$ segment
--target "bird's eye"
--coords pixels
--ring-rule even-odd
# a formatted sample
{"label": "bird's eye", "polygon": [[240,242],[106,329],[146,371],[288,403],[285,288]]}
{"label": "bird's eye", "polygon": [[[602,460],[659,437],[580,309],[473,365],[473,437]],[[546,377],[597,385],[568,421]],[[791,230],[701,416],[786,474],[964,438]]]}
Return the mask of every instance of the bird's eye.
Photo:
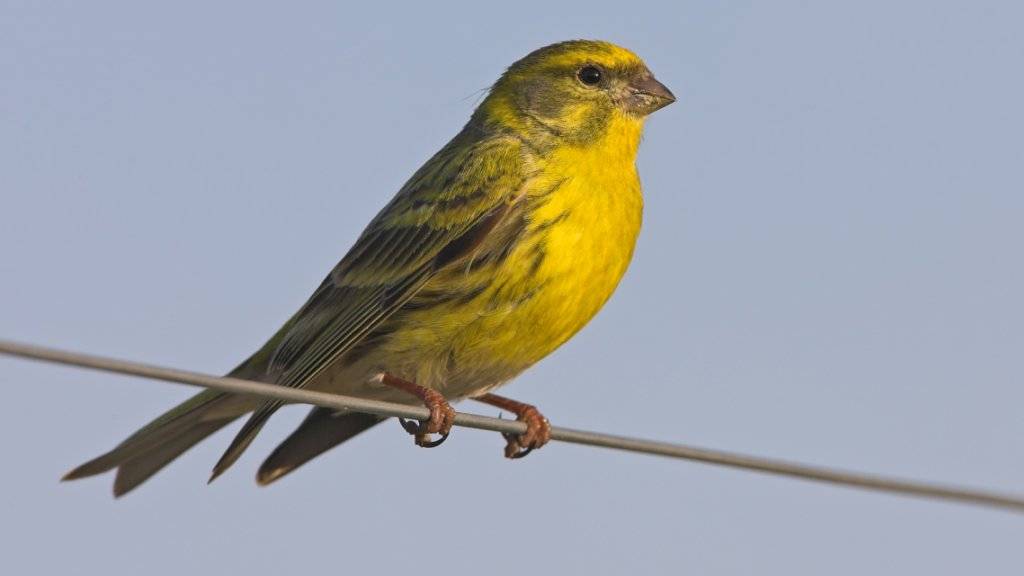
{"label": "bird's eye", "polygon": [[601,70],[595,66],[590,65],[582,67],[577,73],[579,81],[586,85],[591,86],[598,84],[601,80],[602,76]]}

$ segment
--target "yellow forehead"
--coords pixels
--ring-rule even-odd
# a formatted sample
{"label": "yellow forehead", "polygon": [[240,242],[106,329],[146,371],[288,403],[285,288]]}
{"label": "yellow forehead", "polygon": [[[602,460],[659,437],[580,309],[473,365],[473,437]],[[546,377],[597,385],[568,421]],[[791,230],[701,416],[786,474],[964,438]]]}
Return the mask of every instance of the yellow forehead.
{"label": "yellow forehead", "polygon": [[510,72],[574,67],[586,63],[599,65],[611,69],[619,69],[644,68],[643,61],[632,51],[608,42],[589,40],[574,40],[551,45],[536,50],[511,66]]}

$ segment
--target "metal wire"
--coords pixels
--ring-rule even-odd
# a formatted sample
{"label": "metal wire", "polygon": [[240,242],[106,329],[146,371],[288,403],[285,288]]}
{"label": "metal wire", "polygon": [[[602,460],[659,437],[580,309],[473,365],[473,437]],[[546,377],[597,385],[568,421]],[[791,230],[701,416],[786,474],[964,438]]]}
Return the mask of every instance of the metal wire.
{"label": "metal wire", "polygon": [[[877,491],[977,505],[1024,513],[1024,497],[964,487],[941,485],[813,466],[798,463],[683,445],[564,428],[554,427],[551,432],[552,440],[663,456]],[[425,408],[292,388],[233,378],[212,376],[200,373],[60,350],[10,341],[0,340],[0,354],[215,389],[230,393],[259,396],[294,403],[312,404],[328,408],[420,420],[429,419],[429,411]],[[521,422],[458,412],[454,422],[458,426],[508,433],[524,433],[527,427]]]}

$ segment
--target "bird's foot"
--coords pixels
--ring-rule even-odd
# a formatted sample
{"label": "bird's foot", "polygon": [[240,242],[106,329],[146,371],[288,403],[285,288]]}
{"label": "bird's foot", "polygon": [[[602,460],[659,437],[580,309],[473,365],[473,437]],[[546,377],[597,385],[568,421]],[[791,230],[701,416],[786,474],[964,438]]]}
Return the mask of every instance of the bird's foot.
{"label": "bird's foot", "polygon": [[486,394],[474,399],[482,402],[504,409],[516,414],[517,421],[524,422],[527,426],[526,432],[519,434],[505,433],[506,445],[504,452],[506,458],[517,459],[524,457],[534,450],[540,448],[550,441],[551,433],[551,424],[535,406],[523,403],[493,394]]}
{"label": "bird's foot", "polygon": [[[430,417],[425,421],[420,422],[399,418],[399,422],[408,433],[414,436],[416,445],[427,448],[439,446],[447,439],[453,426],[456,412],[441,393],[434,390],[396,377],[390,374],[384,373],[379,377],[379,381],[383,384],[409,393],[419,398],[430,411]],[[434,439],[430,438],[434,434],[439,434],[440,438]]]}

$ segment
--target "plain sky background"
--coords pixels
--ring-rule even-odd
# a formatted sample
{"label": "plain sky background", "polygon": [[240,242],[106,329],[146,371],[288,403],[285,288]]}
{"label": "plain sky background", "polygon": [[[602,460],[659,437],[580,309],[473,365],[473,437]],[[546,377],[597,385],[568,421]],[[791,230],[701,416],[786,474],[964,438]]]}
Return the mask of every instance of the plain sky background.
{"label": "plain sky background", "polygon": [[[609,39],[637,51],[680,101],[650,118],[638,161],[646,193],[645,225],[633,266],[606,310],[574,340],[503,391],[539,405],[555,423],[889,474],[1024,492],[1024,265],[1024,80],[1024,9],[1019,2],[534,2],[348,6],[341,2],[4,2],[0,11],[0,337],[221,374],[251,352],[301,304],[369,220],[418,166],[462,127],[480,94],[509,63],[544,44],[577,37]],[[499,435],[460,429],[437,450],[418,450],[395,422],[388,422],[267,489],[252,482],[257,464],[306,412],[294,406],[275,417],[238,464],[210,487],[204,481],[235,428],[209,439],[122,501],[110,498],[111,475],[63,485],[56,480],[69,468],[109,448],[153,416],[194,392],[184,387],[0,358],[1,572],[175,575],[227,573],[670,574],[1021,574],[1024,517],[989,510],[868,493],[665,459],[557,444],[518,462],[505,461]],[[468,403],[461,408],[496,416],[496,410]]]}

